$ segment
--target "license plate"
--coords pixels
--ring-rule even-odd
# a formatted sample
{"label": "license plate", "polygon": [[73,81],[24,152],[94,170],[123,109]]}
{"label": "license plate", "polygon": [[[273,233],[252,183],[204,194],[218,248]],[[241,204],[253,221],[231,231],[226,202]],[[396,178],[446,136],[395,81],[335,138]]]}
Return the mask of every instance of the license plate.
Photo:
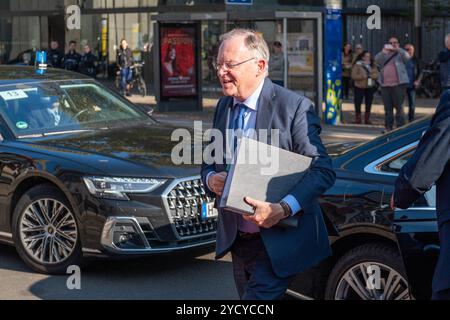
{"label": "license plate", "polygon": [[202,219],[213,218],[218,216],[218,212],[216,208],[214,208],[214,202],[210,202],[208,203],[204,202],[203,204],[202,202]]}

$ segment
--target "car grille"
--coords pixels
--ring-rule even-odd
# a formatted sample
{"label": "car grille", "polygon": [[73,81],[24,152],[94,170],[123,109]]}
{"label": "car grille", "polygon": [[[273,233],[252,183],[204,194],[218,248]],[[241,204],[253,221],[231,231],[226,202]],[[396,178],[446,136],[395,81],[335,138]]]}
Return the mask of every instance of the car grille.
{"label": "car grille", "polygon": [[179,237],[183,239],[201,236],[210,233],[217,231],[217,217],[213,218],[208,218],[202,219],[202,203],[215,201],[214,199],[207,195],[201,179],[195,179],[191,180],[181,181],[167,194],[167,203],[170,214]]}

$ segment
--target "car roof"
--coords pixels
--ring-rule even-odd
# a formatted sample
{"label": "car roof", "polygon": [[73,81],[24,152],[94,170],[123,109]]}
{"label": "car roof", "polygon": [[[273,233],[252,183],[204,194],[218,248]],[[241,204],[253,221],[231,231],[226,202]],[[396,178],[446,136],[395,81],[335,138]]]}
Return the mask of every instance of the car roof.
{"label": "car roof", "polygon": [[43,75],[38,74],[33,66],[22,66],[0,65],[0,85],[6,85],[8,84],[23,83],[41,81],[45,80],[46,81],[53,80],[57,81],[64,80],[86,80],[91,78],[81,74],[74,72],[63,70],[62,69],[48,68]]}
{"label": "car roof", "polygon": [[427,117],[420,119],[400,128],[357,146],[340,156],[336,157],[333,161],[335,168],[361,171],[369,163],[378,159],[379,158],[414,142],[420,140],[424,132],[429,126],[432,116],[427,116]]}

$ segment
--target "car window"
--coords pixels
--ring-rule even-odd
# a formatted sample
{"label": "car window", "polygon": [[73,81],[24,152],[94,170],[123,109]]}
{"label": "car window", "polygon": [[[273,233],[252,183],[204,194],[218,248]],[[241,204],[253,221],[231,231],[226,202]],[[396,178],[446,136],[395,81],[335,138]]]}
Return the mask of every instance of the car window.
{"label": "car window", "polygon": [[[389,173],[394,174],[398,174],[402,168],[415,152],[415,147],[413,149],[401,154],[398,156],[386,162],[381,166],[380,171]],[[436,203],[436,198],[435,185],[430,190],[420,197],[417,200],[411,207],[435,207]]]}
{"label": "car window", "polygon": [[411,157],[415,151],[415,147],[414,149],[400,155],[395,158],[390,160],[386,162],[381,166],[380,171],[384,172],[393,173],[399,173],[401,168],[402,168]]}
{"label": "car window", "polygon": [[99,126],[108,128],[139,120],[147,120],[146,116],[135,109],[132,105],[97,83],[89,81],[78,81],[53,81],[25,84],[19,84],[4,86],[0,86],[0,113],[7,124],[18,137],[22,137],[31,135],[74,130],[94,128]]}

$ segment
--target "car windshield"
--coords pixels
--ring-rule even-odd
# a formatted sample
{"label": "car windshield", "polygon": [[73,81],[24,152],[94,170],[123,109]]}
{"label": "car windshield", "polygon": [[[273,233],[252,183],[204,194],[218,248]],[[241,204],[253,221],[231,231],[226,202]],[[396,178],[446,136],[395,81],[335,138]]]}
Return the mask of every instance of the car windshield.
{"label": "car windshield", "polygon": [[134,109],[131,105],[102,86],[93,81],[69,80],[71,81],[54,81],[6,85],[0,85],[0,113],[17,138],[29,137],[35,135],[57,134],[57,133],[100,128],[111,128],[138,121],[146,121],[147,117],[142,113]]}

